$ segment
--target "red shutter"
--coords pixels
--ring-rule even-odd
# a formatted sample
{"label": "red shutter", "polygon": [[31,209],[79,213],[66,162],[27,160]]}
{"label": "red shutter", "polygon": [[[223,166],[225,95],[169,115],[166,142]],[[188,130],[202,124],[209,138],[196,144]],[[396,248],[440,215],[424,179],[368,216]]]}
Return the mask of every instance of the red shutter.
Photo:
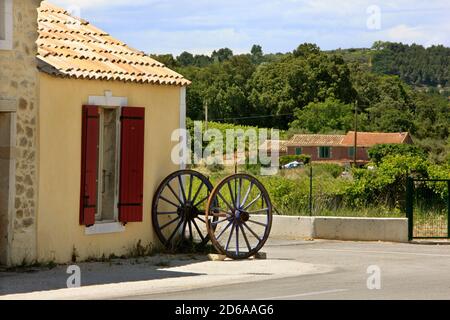
{"label": "red shutter", "polygon": [[143,180],[144,158],[144,137],[145,109],[142,108],[122,107],[121,137],[120,181],[119,200],[119,220],[124,223],[131,222],[141,222],[143,219]]}
{"label": "red shutter", "polygon": [[99,117],[98,108],[95,106],[83,106],[82,115],[82,156],[81,179],[80,215],[80,224],[89,226],[94,224],[97,204],[97,181],[98,159],[99,124]]}

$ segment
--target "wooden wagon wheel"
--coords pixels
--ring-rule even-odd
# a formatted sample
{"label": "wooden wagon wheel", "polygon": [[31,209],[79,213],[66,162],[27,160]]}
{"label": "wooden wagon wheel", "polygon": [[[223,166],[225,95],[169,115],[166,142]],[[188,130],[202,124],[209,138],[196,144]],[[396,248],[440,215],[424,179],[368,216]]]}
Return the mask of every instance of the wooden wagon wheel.
{"label": "wooden wagon wheel", "polygon": [[209,240],[206,224],[205,210],[207,201],[213,186],[205,176],[198,172],[190,170],[181,170],[173,173],[166,178],[159,186],[153,199],[152,212],[152,217],[153,227],[160,241],[169,249],[175,249],[186,243],[205,245]]}
{"label": "wooden wagon wheel", "polygon": [[206,214],[208,231],[211,241],[217,250],[228,257],[234,259],[245,259],[254,255],[263,247],[269,236],[272,223],[272,206],[268,192],[258,180],[252,176],[245,174],[235,174],[224,179],[214,188],[208,200]]}

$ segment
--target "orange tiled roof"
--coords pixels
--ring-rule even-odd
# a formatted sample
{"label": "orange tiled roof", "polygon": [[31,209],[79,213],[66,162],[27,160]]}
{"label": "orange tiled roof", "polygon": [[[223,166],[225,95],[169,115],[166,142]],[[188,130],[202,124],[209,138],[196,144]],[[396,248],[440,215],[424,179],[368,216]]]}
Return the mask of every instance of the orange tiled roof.
{"label": "orange tiled roof", "polygon": [[288,146],[339,146],[344,138],[344,135],[335,135],[313,134],[299,134],[294,136],[288,141]]}
{"label": "orange tiled roof", "polygon": [[[263,150],[269,150],[275,149],[275,146],[274,141],[277,141],[275,140],[266,140],[261,144],[259,148]],[[288,141],[284,140],[278,140],[278,146],[279,152],[287,152],[287,147]]]}
{"label": "orange tiled roof", "polygon": [[166,85],[177,85],[182,86],[189,85],[190,81],[142,52],[135,50],[84,20],[72,16],[65,10],[43,1],[38,11],[38,23],[39,37],[37,41],[38,49],[39,69],[43,72],[58,76],[88,79],[115,80]]}
{"label": "orange tiled roof", "polygon": [[[358,146],[365,147],[369,147],[373,146],[377,144],[400,144],[409,142],[410,137],[408,132],[392,133],[367,132],[358,132],[357,137],[357,142]],[[354,131],[349,131],[345,137],[342,142],[342,145],[347,146],[354,146]]]}

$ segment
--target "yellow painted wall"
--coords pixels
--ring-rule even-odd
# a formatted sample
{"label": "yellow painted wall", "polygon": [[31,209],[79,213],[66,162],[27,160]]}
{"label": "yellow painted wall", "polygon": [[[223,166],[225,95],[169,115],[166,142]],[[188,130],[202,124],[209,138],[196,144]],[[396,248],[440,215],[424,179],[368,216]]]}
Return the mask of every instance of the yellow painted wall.
{"label": "yellow painted wall", "polygon": [[[57,78],[41,73],[40,78],[40,96],[38,144],[39,153],[38,180],[39,185],[37,223],[37,239],[38,261],[69,262],[75,247],[81,261],[89,257],[101,257],[104,253],[107,257],[112,253],[118,255],[127,254],[140,238],[143,244],[158,243],[151,224],[151,202],[155,190],[164,177],[178,168],[171,160],[171,149],[177,143],[171,142],[171,132],[179,127],[180,86],[160,86],[118,82],[68,79]],[[142,223],[127,223],[126,232],[100,235],[85,235],[85,227],[79,225],[79,201],[80,193],[82,105],[87,104],[89,96],[103,96],[106,90],[111,90],[114,96],[127,97],[129,106],[146,107],[144,170],[144,219]]]}

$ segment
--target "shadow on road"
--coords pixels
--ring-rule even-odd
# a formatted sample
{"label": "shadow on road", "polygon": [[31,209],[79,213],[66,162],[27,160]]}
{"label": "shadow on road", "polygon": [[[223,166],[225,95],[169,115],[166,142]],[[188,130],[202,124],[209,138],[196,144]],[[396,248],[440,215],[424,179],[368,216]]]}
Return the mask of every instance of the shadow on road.
{"label": "shadow on road", "polygon": [[[166,268],[177,267],[202,262],[207,260],[206,256],[196,255],[158,255],[154,256],[132,259],[115,259],[105,262],[95,262],[77,263],[81,271],[81,286],[98,285],[125,282],[144,281],[171,278],[194,276],[201,274],[170,271]],[[67,279],[72,275],[67,273],[68,265],[61,265],[51,269],[44,267],[28,267],[5,270],[0,272],[0,295],[12,294],[51,290],[62,289],[67,288]]]}

